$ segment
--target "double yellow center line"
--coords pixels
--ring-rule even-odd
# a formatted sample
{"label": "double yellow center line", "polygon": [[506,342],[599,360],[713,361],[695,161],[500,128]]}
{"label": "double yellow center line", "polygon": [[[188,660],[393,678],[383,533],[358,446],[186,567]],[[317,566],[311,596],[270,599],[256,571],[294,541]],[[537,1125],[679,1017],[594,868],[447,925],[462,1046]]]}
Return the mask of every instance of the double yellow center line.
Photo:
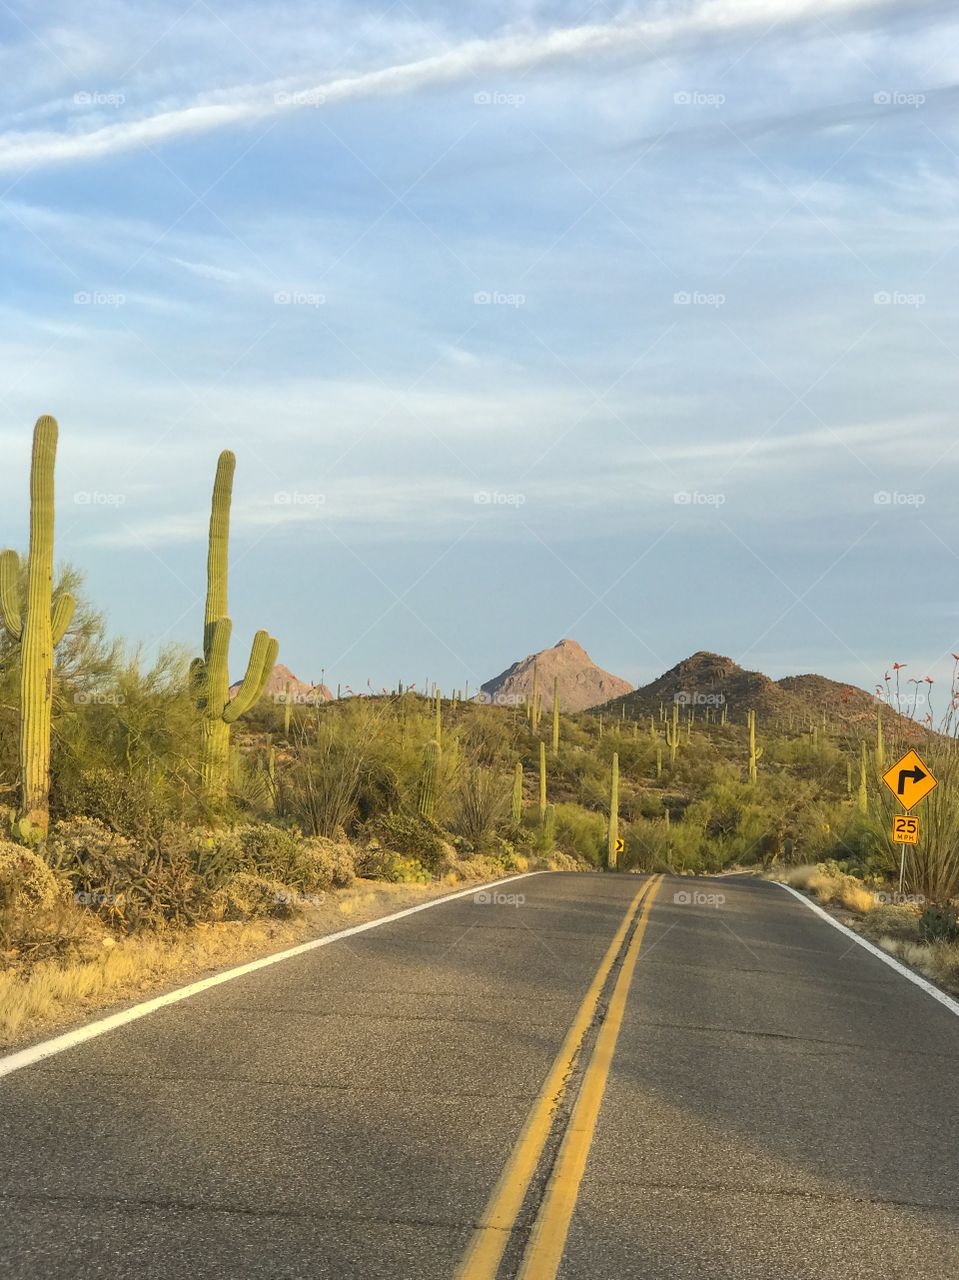
{"label": "double yellow center line", "polygon": [[646,882],[633,899],[606,952],[525,1123],[522,1132],[493,1191],[457,1273],[457,1280],[494,1280],[553,1126],[557,1108],[563,1099],[575,1063],[594,1018],[607,980],[635,920],[635,926],[594,1048],[518,1273],[520,1280],[552,1280],[558,1270],[599,1113],[626,1004],[629,989],[652,904],[662,880],[662,875]]}

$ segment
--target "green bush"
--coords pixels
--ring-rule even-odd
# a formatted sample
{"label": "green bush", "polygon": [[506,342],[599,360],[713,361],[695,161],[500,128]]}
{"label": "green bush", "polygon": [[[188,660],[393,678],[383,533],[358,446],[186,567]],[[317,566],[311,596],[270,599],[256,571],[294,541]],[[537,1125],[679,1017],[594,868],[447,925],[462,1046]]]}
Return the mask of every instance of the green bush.
{"label": "green bush", "polygon": [[923,911],[919,924],[920,937],[924,942],[931,943],[943,942],[952,945],[959,944],[959,916],[955,910],[932,906]]}
{"label": "green bush", "polygon": [[52,906],[59,896],[59,886],[55,876],[45,861],[36,853],[9,842],[0,840],[0,908],[11,910],[43,909]]}
{"label": "green bush", "polygon": [[366,824],[365,831],[368,838],[376,841],[383,847],[405,856],[414,858],[429,870],[435,872],[448,850],[448,845],[434,824],[417,814],[391,812],[379,816]]}

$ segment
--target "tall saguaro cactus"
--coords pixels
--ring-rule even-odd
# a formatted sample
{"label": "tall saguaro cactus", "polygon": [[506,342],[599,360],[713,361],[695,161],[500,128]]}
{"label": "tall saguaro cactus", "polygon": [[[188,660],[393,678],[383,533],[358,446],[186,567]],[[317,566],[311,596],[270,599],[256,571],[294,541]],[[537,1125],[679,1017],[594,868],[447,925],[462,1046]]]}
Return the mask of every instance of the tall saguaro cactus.
{"label": "tall saguaro cactus", "polygon": [[512,820],[515,826],[519,826],[522,820],[523,806],[523,766],[521,761],[517,761],[515,765],[512,798]]}
{"label": "tall saguaro cactus", "polygon": [[202,714],[203,744],[202,780],[205,793],[213,801],[222,800],[226,794],[229,776],[229,726],[259,701],[276,661],[279,642],[265,630],[256,631],[245,676],[235,698],[230,699],[228,661],[232,622],[228,615],[228,553],[230,508],[236,455],[226,449],[219,456],[212,497],[207,566],[207,591],[204,621],[203,657],[194,659],[190,671],[197,705]]}
{"label": "tall saguaro cactus", "polygon": [[418,799],[418,809],[421,816],[428,821],[433,821],[435,813],[437,779],[441,757],[441,743],[437,740],[433,740],[424,747]]}
{"label": "tall saguaro cactus", "polygon": [[608,835],[607,867],[612,870],[616,869],[618,858],[617,846],[619,835],[619,754],[614,752],[612,758],[611,776],[610,807]]}
{"label": "tall saguaro cactus", "polygon": [[544,819],[547,803],[547,779],[546,750],[545,743],[541,740],[539,744],[539,813],[541,823]]}
{"label": "tall saguaro cactus", "polygon": [[53,605],[54,471],[59,426],[53,416],[40,416],[34,427],[30,484],[30,527],[27,572],[26,612],[21,613],[19,556],[14,550],[5,550],[0,557],[0,609],[6,631],[21,648],[19,759],[20,771],[20,796],[18,827],[22,834],[46,832],[49,820],[50,759],[53,677],[53,652],[69,627],[75,608],[75,598],[64,592]]}
{"label": "tall saguaro cactus", "polygon": [[750,709],[747,714],[749,756],[748,761],[748,775],[750,783],[757,783],[757,764],[765,749],[756,745],[756,715],[754,710]]}

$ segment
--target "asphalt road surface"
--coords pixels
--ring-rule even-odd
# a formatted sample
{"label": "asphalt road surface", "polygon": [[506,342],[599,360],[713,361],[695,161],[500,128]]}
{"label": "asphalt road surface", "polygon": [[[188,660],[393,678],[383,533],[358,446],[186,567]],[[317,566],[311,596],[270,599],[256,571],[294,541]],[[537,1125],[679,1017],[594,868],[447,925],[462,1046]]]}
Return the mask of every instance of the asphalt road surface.
{"label": "asphalt road surface", "polygon": [[451,901],[235,980],[0,1078],[0,1274],[12,1280],[67,1278],[336,1277],[443,1280],[727,1277],[731,1280],[943,1279],[959,1272],[959,1018],[776,886],[755,882],[551,874],[517,880],[494,891],[520,901]]}

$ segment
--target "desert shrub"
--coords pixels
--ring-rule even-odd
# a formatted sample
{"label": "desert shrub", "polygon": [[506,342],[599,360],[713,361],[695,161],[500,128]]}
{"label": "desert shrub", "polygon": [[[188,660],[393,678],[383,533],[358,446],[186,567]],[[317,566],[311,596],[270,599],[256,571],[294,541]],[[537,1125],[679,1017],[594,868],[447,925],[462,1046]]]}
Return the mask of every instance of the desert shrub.
{"label": "desert shrub", "polygon": [[349,887],[355,879],[356,873],[353,847],[347,843],[319,837],[312,837],[305,840],[300,848],[299,863],[301,871],[301,887],[308,892]]}
{"label": "desert shrub", "polygon": [[357,860],[357,872],[365,877],[384,880],[393,883],[430,883],[432,879],[430,872],[417,860],[380,848],[370,847]]}
{"label": "desert shrub", "polygon": [[556,804],[556,820],[557,842],[561,850],[575,855],[595,867],[602,867],[605,862],[608,837],[608,820],[602,813],[588,811],[575,804]]}
{"label": "desert shrub", "polygon": [[497,823],[507,811],[510,793],[503,774],[491,767],[480,766],[464,768],[458,795],[458,804],[452,829],[470,841],[474,847],[481,847],[487,840]]}
{"label": "desert shrub", "polygon": [[959,915],[953,910],[932,906],[923,911],[919,924],[919,931],[922,941],[929,943],[941,942],[954,946],[959,944]]}
{"label": "desert shrub", "polygon": [[417,814],[391,812],[381,815],[367,823],[365,829],[367,836],[382,846],[402,855],[414,858],[431,871],[435,871],[447,852],[447,844],[435,825]]}
{"label": "desert shrub", "polygon": [[266,916],[290,916],[295,897],[283,883],[248,872],[238,872],[231,876],[223,886],[217,890],[211,902],[211,913],[225,920],[240,920]]}
{"label": "desert shrub", "polygon": [[295,829],[288,829],[266,822],[255,822],[236,827],[231,834],[242,851],[244,868],[251,873],[269,880],[275,880],[290,885],[301,885],[304,870],[301,864],[304,842],[302,835]]}
{"label": "desert shrub", "polygon": [[920,913],[918,909],[907,904],[880,904],[867,914],[862,926],[862,932],[874,940],[881,938],[892,938],[916,943],[920,938]]}
{"label": "desert shrub", "polygon": [[45,861],[37,854],[7,841],[0,841],[0,907],[8,909],[40,909],[52,907],[59,894],[59,886],[55,876]]}

